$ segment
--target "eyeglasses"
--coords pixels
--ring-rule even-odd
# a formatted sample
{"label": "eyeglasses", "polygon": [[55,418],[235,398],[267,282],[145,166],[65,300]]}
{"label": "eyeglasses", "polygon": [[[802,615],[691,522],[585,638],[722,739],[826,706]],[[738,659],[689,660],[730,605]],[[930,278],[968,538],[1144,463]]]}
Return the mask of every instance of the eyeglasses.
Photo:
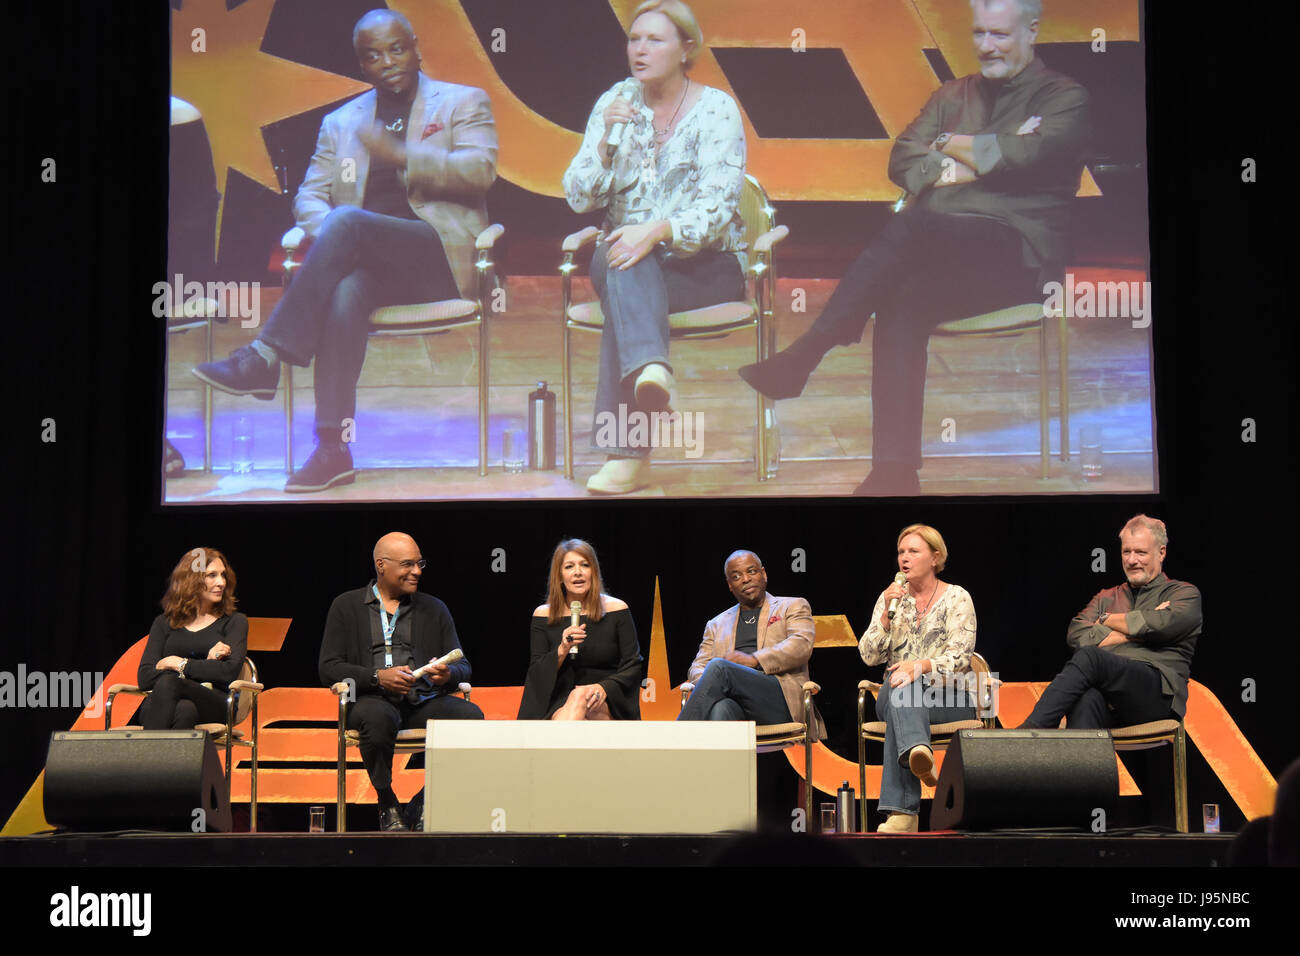
{"label": "eyeglasses", "polygon": [[402,571],[408,571],[414,568],[418,568],[422,570],[426,567],[427,561],[423,558],[415,560],[406,559],[400,560],[385,556],[380,556],[380,560],[396,561]]}

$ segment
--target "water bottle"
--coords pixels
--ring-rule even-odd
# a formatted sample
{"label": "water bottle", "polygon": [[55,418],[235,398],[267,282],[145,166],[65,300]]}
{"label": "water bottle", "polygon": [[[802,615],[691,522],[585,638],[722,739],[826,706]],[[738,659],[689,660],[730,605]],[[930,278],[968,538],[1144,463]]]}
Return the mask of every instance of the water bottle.
{"label": "water bottle", "polygon": [[842,785],[836,792],[837,816],[837,833],[850,833],[857,832],[855,809],[855,791],[845,780]]}
{"label": "water bottle", "polygon": [[548,390],[546,382],[539,380],[537,389],[528,395],[528,429],[529,449],[528,460],[530,470],[553,470],[556,466],[556,395]]}
{"label": "water bottle", "polygon": [[[766,461],[762,462],[764,475],[768,480],[777,476],[780,460],[780,434],[774,407],[769,405],[764,408],[764,417],[762,426],[766,434]],[[754,455],[757,460],[759,447],[758,425],[754,431]]]}
{"label": "water bottle", "polygon": [[251,416],[242,415],[237,417],[234,424],[232,442],[232,474],[250,474],[253,469],[253,422]]}

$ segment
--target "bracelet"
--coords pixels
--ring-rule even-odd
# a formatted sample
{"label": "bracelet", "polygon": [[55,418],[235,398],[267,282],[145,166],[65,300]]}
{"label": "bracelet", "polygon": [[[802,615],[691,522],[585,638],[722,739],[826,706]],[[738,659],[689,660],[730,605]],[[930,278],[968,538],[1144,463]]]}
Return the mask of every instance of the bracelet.
{"label": "bracelet", "polygon": [[185,670],[188,663],[188,659],[184,659],[181,664],[177,671],[180,678],[185,678]]}

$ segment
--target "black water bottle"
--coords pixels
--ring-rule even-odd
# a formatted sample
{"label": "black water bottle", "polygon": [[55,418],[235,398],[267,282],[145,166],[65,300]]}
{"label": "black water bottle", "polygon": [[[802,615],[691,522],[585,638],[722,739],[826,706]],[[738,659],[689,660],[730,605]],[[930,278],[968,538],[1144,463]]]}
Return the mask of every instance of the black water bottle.
{"label": "black water bottle", "polygon": [[545,381],[539,381],[537,389],[528,395],[529,469],[534,470],[553,470],[556,465],[556,395],[548,390]]}

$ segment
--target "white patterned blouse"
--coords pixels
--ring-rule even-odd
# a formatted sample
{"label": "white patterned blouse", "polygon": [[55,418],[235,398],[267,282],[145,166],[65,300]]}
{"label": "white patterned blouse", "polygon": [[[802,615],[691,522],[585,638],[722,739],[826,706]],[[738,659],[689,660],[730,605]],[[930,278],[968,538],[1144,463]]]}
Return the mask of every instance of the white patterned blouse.
{"label": "white patterned blouse", "polygon": [[895,617],[888,632],[881,626],[880,619],[886,608],[884,593],[878,598],[871,616],[871,623],[859,642],[860,655],[867,665],[890,664],[907,660],[931,659],[932,674],[943,683],[952,683],[951,678],[970,670],[970,656],[976,644],[976,617],[971,597],[964,588],[950,583],[921,620],[917,622],[915,598],[909,594],[900,601]]}
{"label": "white patterned blouse", "polygon": [[569,206],[580,213],[606,207],[603,229],[608,232],[620,226],[664,219],[670,223],[673,237],[666,252],[678,256],[690,256],[705,248],[734,252],[744,268],[743,223],[738,212],[745,171],[746,146],[739,111],[731,97],[721,90],[706,86],[692,108],[678,122],[671,139],[655,149],[652,111],[637,97],[634,103],[640,115],[625,131],[623,141],[609,169],[605,169],[600,159],[605,148],[603,112],[622,87],[622,82],[604,93],[594,105],[580,149],[562,179]]}

